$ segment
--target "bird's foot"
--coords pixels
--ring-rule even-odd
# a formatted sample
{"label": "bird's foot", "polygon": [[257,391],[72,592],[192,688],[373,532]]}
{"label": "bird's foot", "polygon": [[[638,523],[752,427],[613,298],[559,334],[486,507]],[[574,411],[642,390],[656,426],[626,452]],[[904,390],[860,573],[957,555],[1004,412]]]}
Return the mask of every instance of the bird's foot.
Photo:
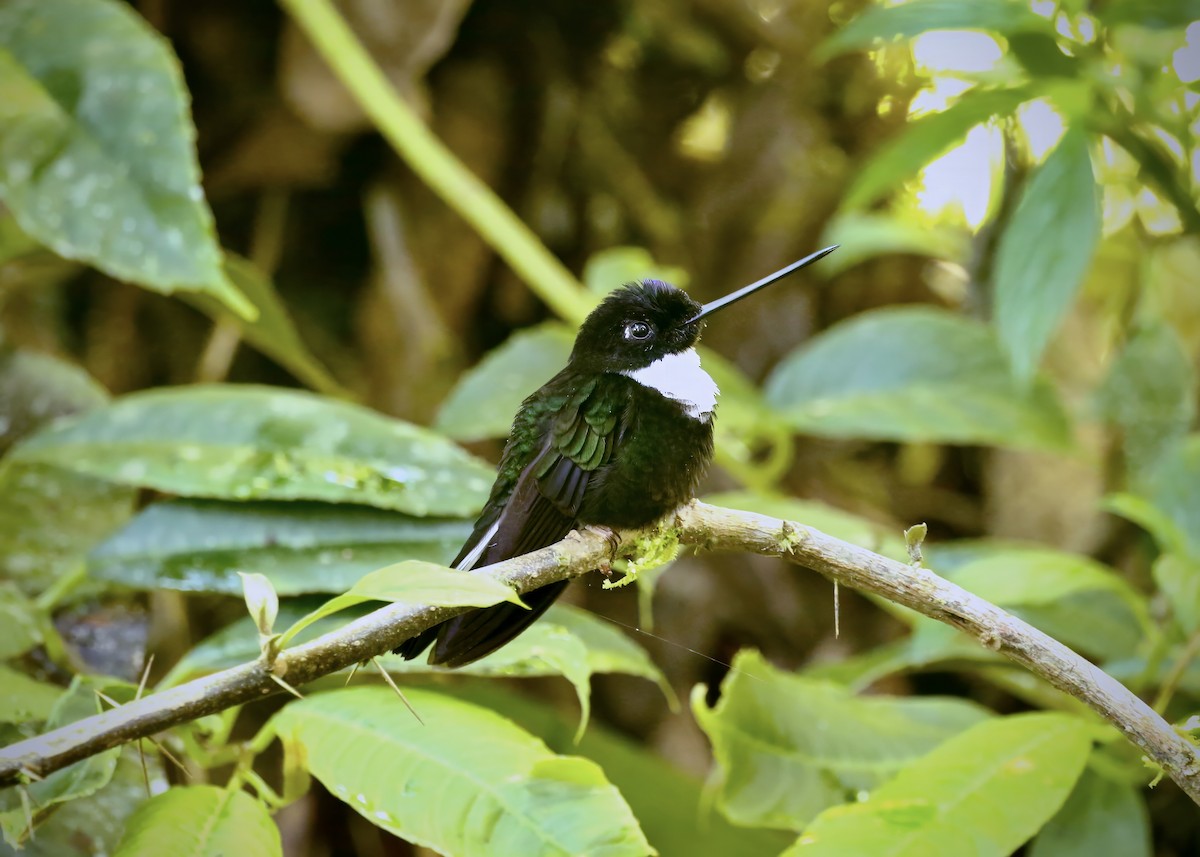
{"label": "bird's foot", "polygon": [[615,557],[619,549],[622,542],[621,536],[613,529],[603,525],[593,524],[586,524],[581,528],[581,532],[596,534],[600,536],[606,540],[610,549],[610,559]]}

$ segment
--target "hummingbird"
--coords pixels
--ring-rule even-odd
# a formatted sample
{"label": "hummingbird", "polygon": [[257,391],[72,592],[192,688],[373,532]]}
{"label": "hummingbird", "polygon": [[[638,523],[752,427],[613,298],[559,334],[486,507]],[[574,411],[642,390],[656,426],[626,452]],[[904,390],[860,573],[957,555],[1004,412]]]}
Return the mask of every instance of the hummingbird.
{"label": "hummingbird", "polygon": [[[705,318],[831,253],[835,244],[703,306],[678,287],[651,278],[613,290],[584,320],[565,368],[523,401],[515,417],[487,503],[452,566],[467,571],[550,546],[581,525],[612,529],[646,527],[692,497],[713,454],[713,421],[719,387],[702,367],[695,349]],[[523,594],[528,609],[507,602],[462,613],[405,641],[394,651],[411,660],[433,644],[429,664],[462,667],[504,646],[533,624],[568,585],[565,579]]]}

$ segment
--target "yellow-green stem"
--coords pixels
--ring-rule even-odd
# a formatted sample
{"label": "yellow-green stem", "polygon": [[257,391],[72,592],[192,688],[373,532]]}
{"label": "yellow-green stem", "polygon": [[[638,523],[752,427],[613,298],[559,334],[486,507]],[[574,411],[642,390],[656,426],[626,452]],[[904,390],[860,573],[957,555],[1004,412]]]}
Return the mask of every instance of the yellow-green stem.
{"label": "yellow-green stem", "polygon": [[400,97],[330,0],[280,0],[281,4],[310,39],[327,64],[395,150],[427,184],[480,234],[545,303],[562,318],[578,325],[594,305],[595,299],[488,186],[475,176],[457,159]]}

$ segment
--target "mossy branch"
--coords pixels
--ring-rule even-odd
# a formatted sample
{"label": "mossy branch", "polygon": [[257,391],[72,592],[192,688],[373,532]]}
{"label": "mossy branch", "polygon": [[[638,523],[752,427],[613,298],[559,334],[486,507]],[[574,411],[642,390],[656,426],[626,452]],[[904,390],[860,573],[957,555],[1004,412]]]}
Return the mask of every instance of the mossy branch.
{"label": "mossy branch", "polygon": [[[818,572],[841,584],[876,594],[967,632],[990,650],[997,651],[1089,706],[1134,743],[1200,805],[1200,758],[1197,749],[1127,688],[1062,644],[1010,614],[924,568],[898,562],[834,538],[799,523],[694,502],[679,508],[670,524],[681,543],[713,551],[737,551],[778,557]],[[397,604],[387,606],[308,643],[281,652],[270,669],[261,661],[244,664],[149,696],[0,750],[0,787],[47,774],[115,746],[156,733],[207,714],[281,692],[277,677],[294,687],[387,652],[406,639],[460,611],[454,609]],[[494,576],[523,592],[601,567],[614,559],[612,546],[601,532],[586,530],[545,549],[472,572]],[[628,533],[623,544],[635,544],[641,534]]]}

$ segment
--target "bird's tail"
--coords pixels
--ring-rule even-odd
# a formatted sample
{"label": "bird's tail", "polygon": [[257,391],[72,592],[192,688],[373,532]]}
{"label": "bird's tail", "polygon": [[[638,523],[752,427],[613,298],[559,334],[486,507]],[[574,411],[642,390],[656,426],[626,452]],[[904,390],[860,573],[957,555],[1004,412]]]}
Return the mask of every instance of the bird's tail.
{"label": "bird's tail", "polygon": [[554,582],[525,594],[521,597],[529,609],[505,602],[490,607],[471,610],[426,630],[401,644],[394,652],[410,660],[418,656],[436,639],[436,643],[429,659],[430,664],[453,668],[464,666],[484,657],[514,639],[542,615],[564,590],[569,581]]}

